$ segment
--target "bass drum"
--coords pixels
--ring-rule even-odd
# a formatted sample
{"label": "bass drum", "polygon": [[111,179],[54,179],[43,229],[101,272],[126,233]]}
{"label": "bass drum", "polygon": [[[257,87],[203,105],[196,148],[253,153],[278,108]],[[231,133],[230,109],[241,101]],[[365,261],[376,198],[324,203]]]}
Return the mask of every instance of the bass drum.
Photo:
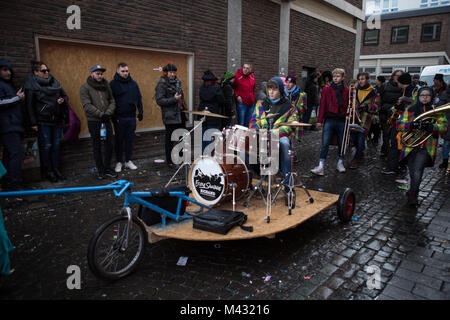
{"label": "bass drum", "polygon": [[188,182],[190,188],[194,199],[203,204],[210,206],[214,206],[226,200],[232,200],[233,196],[233,186],[235,183],[235,196],[236,200],[240,199],[248,190],[250,185],[250,177],[249,172],[245,163],[241,158],[233,154],[227,154],[214,157],[206,156],[202,156],[195,160],[189,171]]}

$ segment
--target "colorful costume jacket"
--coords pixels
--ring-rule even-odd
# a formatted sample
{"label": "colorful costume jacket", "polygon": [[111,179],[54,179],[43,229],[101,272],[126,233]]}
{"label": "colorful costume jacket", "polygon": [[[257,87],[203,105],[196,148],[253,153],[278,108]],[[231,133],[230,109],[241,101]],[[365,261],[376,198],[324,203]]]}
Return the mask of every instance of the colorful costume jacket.
{"label": "colorful costume jacket", "polygon": [[[293,132],[297,140],[300,140],[303,135],[302,127],[292,128],[288,126],[281,126],[280,124],[284,122],[288,122],[295,121],[301,122],[301,119],[297,113],[297,107],[290,107],[289,111],[280,116],[273,124],[273,129],[279,130],[279,137],[288,136]],[[264,108],[263,104],[264,100],[259,100],[256,104],[249,126],[249,128],[256,129],[268,129],[269,125]]]}
{"label": "colorful costume jacket", "polygon": [[365,97],[363,101],[360,102],[358,98],[358,93],[356,93],[356,98],[357,108],[362,104],[368,104],[368,112],[361,112],[360,115],[361,122],[358,124],[365,129],[366,136],[370,130],[371,123],[374,117],[379,111],[381,98],[379,94],[377,94],[375,89],[372,88],[371,92]]}
{"label": "colorful costume jacket", "polygon": [[[438,118],[434,126],[433,135],[429,138],[417,148],[425,148],[430,156],[434,164],[439,133],[440,134],[447,133],[448,124],[447,119],[445,113],[442,113]],[[414,110],[415,105],[408,107],[401,115],[399,119],[396,123],[396,129],[400,132],[405,132],[409,131],[411,124],[416,117]],[[403,146],[400,156],[400,160],[404,159],[413,149],[408,147]]]}

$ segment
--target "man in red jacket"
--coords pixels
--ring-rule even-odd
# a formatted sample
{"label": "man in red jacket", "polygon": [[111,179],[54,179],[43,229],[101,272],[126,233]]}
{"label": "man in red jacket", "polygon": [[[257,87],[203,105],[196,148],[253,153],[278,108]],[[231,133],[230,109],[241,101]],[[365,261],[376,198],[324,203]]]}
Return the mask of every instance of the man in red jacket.
{"label": "man in red jacket", "polygon": [[236,99],[236,103],[237,115],[238,124],[242,126],[248,127],[251,117],[253,113],[255,100],[254,96],[255,86],[255,78],[250,64],[244,64],[242,69],[238,70],[235,75],[235,80],[233,85],[234,93]]}
{"label": "man in red jacket", "polygon": [[323,176],[324,174],[324,164],[327,156],[329,145],[331,142],[333,135],[336,134],[338,138],[338,147],[339,157],[336,169],[340,172],[345,172],[346,170],[343,164],[343,159],[340,152],[343,141],[346,114],[348,105],[349,93],[349,89],[343,83],[345,72],[343,69],[336,69],[332,71],[333,81],[330,86],[325,86],[322,90],[317,127],[320,128],[323,126],[323,134],[322,147],[320,155],[320,161],[318,166],[311,170],[312,173]]}

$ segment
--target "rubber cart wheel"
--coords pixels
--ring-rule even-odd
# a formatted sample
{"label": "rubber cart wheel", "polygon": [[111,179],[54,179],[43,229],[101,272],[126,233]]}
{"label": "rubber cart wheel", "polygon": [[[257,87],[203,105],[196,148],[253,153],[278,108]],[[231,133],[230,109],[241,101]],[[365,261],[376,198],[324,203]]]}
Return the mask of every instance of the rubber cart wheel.
{"label": "rubber cart wheel", "polygon": [[128,237],[128,246],[123,246],[126,239],[128,220],[127,216],[115,216],[102,224],[95,232],[91,239],[89,244],[87,257],[90,270],[97,276],[109,280],[117,280],[131,274],[137,267],[143,257],[146,243],[148,238],[145,228],[137,218],[133,216],[130,226]]}
{"label": "rubber cart wheel", "polygon": [[346,188],[340,195],[337,204],[337,214],[340,220],[345,223],[345,222],[349,222],[351,220],[354,213],[356,200],[355,195],[355,194],[351,188]]}

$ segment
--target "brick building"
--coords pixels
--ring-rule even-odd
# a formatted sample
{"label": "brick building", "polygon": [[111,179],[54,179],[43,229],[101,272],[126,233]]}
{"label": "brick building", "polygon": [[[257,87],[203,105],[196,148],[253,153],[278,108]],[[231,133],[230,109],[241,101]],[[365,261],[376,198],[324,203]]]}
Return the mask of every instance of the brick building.
{"label": "brick building", "polygon": [[[9,60],[15,70],[17,87],[22,86],[30,72],[30,60],[35,59],[43,60],[68,93],[72,106],[82,121],[81,136],[87,136],[86,122],[79,99],[78,90],[89,74],[89,67],[98,63],[107,68],[105,77],[111,81],[118,62],[124,61],[129,64],[131,75],[140,84],[144,102],[144,121],[138,123],[138,131],[157,130],[162,129],[161,113],[154,100],[154,88],[160,73],[157,69],[170,61],[178,66],[179,76],[183,83],[189,108],[194,109],[198,102],[198,90],[203,72],[210,68],[219,78],[225,70],[235,71],[245,62],[252,62],[257,84],[275,75],[286,75],[290,70],[305,78],[308,72],[316,69],[325,70],[343,66],[351,79],[358,65],[360,33],[364,16],[362,0],[298,0],[294,1],[266,0],[248,0],[158,1],[154,0],[138,1],[43,1],[0,1],[0,56]],[[80,29],[73,28],[78,20]]]}
{"label": "brick building", "polygon": [[449,64],[450,48],[450,34],[449,30],[450,22],[450,5],[417,9],[380,14],[380,29],[376,28],[375,20],[367,16],[367,20],[364,24],[361,36],[361,52],[359,70],[369,72],[373,78],[379,75],[390,76],[394,70],[399,69],[413,74],[420,74],[423,68],[427,66]]}

